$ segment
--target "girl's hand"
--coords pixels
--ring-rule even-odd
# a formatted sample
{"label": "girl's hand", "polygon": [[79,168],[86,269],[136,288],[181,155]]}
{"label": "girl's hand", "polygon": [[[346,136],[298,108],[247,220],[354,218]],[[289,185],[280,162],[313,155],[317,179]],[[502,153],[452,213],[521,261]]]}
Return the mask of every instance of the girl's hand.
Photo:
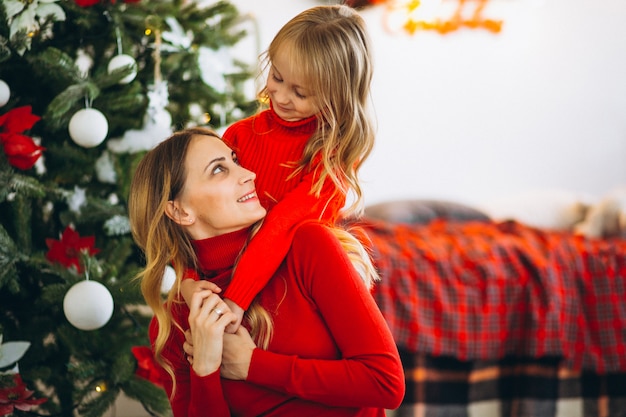
{"label": "girl's hand", "polygon": [[224,299],[224,300],[232,312],[235,314],[236,320],[233,320],[226,328],[226,332],[233,334],[238,330],[242,321],[245,312],[246,311],[233,301],[227,298]]}
{"label": "girl's hand", "polygon": [[215,293],[220,293],[221,289],[215,284],[209,281],[203,280],[199,280],[197,281],[191,278],[186,278],[181,281],[180,288],[181,294],[187,305],[190,306],[192,297],[194,293],[200,291],[205,290],[209,290]]}
{"label": "girl's hand", "polygon": [[238,330],[233,334],[224,333],[221,372],[221,376],[227,379],[236,380],[246,380],[248,375],[252,354],[256,346],[245,326],[240,326]]}
{"label": "girl's hand", "polygon": [[194,371],[200,376],[206,376],[216,371],[220,366],[222,358],[224,328],[234,319],[234,315],[218,295],[210,290],[202,290],[193,294],[191,299],[189,321],[191,335],[191,350],[192,358],[190,362]]}

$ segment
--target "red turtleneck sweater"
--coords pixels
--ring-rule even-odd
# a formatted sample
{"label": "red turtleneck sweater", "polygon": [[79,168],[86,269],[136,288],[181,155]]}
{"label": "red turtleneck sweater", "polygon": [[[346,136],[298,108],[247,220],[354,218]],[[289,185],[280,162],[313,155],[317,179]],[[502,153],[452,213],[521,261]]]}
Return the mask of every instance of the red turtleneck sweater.
{"label": "red turtleneck sweater", "polygon": [[314,168],[288,179],[294,168],[284,165],[299,162],[308,141],[317,128],[317,120],[315,116],[295,122],[288,122],[281,119],[271,108],[234,124],[225,131],[223,139],[237,154],[241,165],[257,174],[256,183],[257,192],[263,206],[269,211],[263,225],[250,243],[237,265],[232,283],[224,295],[244,309],[248,308],[252,300],[268,281],[281,263],[291,244],[296,226],[307,220],[315,219],[334,223],[345,202],[345,196],[337,190],[333,182],[329,178],[325,183],[319,198],[311,194],[311,188],[319,177]]}
{"label": "red turtleneck sweater", "polygon": [[[171,402],[175,417],[220,416],[341,416],[384,417],[384,409],[398,408],[404,394],[404,376],[396,346],[384,319],[368,290],[353,267],[338,240],[328,228],[316,223],[308,223],[297,228],[288,254],[276,273],[259,294],[259,302],[272,316],[274,327],[273,337],[267,351],[259,348],[254,349],[247,381],[236,381],[221,379],[218,372],[202,377],[195,374],[185,359],[183,350],[184,334],[174,326],[164,353],[165,358],[172,363],[176,377],[176,394]],[[247,236],[247,229],[212,238],[194,242],[203,274],[227,291],[233,264]],[[172,311],[174,319],[184,329],[188,328],[188,307],[184,303],[175,305]],[[168,395],[173,391],[169,376],[164,373],[163,378]],[[152,323],[150,335],[152,343],[156,336],[156,321]]]}

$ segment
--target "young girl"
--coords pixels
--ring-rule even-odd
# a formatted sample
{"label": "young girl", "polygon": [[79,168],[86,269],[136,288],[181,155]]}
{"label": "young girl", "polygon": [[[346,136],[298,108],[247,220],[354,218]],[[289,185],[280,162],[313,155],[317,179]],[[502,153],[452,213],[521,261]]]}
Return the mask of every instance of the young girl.
{"label": "young girl", "polygon": [[[291,244],[294,230],[305,221],[316,220],[331,224],[337,220],[349,193],[354,194],[354,202],[346,209],[347,213],[361,213],[362,194],[356,174],[372,150],[374,142],[374,128],[367,112],[372,74],[371,46],[362,17],[350,7],[338,5],[314,7],[304,11],[283,26],[271,43],[265,55],[265,65],[269,76],[260,97],[269,103],[269,108],[226,129],[222,139],[237,153],[241,165],[258,174],[257,189],[262,204],[268,211],[267,218],[242,255],[232,277],[232,281],[223,295],[225,300],[238,319],[226,328],[230,334],[238,328],[244,312],[282,262]],[[202,284],[191,285],[192,279],[184,279],[180,289],[187,303]],[[198,275],[191,270],[186,270],[186,277],[198,280]]]}

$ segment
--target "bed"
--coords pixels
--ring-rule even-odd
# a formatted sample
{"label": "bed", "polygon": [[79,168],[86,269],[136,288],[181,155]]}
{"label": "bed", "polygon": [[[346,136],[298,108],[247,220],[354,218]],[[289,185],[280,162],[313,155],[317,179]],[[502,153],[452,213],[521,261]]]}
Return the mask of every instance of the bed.
{"label": "bed", "polygon": [[437,201],[415,200],[383,203],[367,208],[363,218],[349,223],[366,233],[373,258],[382,280],[374,287],[373,294],[394,335],[404,366],[407,390],[402,406],[396,411],[395,416],[454,417],[531,417],[626,416],[626,239],[588,239],[566,232],[534,228],[513,220],[496,222],[478,210],[459,204]]}

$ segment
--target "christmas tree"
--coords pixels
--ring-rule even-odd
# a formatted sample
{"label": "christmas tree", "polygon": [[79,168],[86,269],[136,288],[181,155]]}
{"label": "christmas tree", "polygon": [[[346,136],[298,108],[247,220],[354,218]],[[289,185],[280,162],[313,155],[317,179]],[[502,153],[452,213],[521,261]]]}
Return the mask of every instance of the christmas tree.
{"label": "christmas tree", "polygon": [[[244,19],[228,1],[203,5],[187,1],[145,0],[2,0],[0,12],[0,415],[102,416],[121,393],[140,402],[151,415],[166,415],[170,411],[167,397],[152,376],[146,329],[152,314],[145,308],[135,276],[144,262],[130,235],[126,207],[127,192],[134,166],[145,153],[176,129],[191,125],[209,125],[217,130],[257,109],[250,87],[256,55],[244,63],[232,56],[233,47],[251,36]],[[168,272],[164,270],[164,282],[172,283]]]}

